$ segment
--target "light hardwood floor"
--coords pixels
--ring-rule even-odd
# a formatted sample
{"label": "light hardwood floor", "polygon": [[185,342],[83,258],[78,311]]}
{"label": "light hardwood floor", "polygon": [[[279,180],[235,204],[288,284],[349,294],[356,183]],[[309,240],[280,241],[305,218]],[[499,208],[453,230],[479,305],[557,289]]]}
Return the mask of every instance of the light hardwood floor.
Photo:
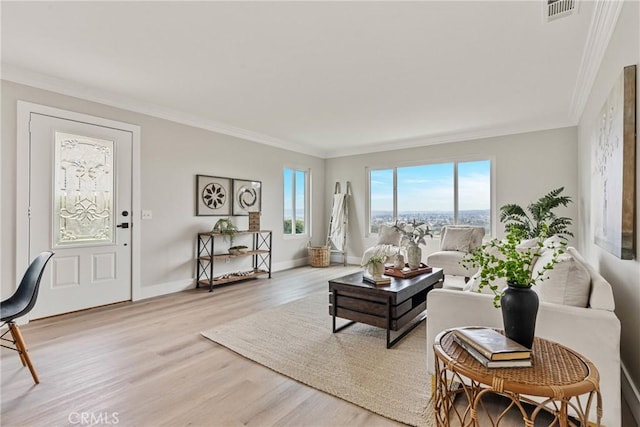
{"label": "light hardwood floor", "polygon": [[1,353],[1,425],[8,426],[88,425],[82,421],[127,426],[179,426],[188,425],[223,426],[395,426],[399,424],[339,399],[298,383],[246,359],[202,337],[200,331],[247,315],[255,311],[282,304],[328,288],[327,280],[359,270],[355,267],[333,266],[321,269],[306,267],[275,273],[272,279],[253,280],[215,289],[213,293],[196,289],[133,303],[122,303],[32,322],[21,328],[42,384],[34,385],[28,371],[21,366],[17,354],[4,348]]}

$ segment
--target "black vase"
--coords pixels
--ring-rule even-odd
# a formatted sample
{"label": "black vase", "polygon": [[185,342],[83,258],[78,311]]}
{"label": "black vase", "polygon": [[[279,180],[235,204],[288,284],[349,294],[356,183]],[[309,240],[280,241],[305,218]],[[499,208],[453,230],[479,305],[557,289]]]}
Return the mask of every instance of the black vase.
{"label": "black vase", "polygon": [[519,287],[508,283],[508,287],[504,292],[501,301],[502,312],[505,335],[509,338],[528,348],[532,347],[535,331],[536,318],[539,305],[538,295],[529,287]]}

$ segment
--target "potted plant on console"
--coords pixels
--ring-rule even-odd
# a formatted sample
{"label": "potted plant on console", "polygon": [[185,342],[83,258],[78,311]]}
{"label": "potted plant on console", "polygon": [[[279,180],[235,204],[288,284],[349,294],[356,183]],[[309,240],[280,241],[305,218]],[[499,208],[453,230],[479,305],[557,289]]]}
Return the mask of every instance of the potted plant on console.
{"label": "potted plant on console", "polygon": [[234,239],[238,230],[229,218],[222,218],[217,221],[212,230],[215,233],[219,233],[223,235],[223,240],[227,241],[226,240],[228,236],[229,242],[232,247]]}
{"label": "potted plant on console", "polygon": [[[536,238],[525,241],[521,241],[525,235],[524,231],[514,228],[509,230],[504,240],[493,239],[467,255],[461,263],[466,267],[479,267],[479,271],[474,278],[478,281],[477,285],[479,293],[487,286],[494,294],[494,307],[502,309],[505,335],[528,348],[532,346],[539,303],[537,294],[531,289],[533,285],[545,280],[547,272],[552,269],[557,262],[560,255],[564,253],[566,242],[557,239],[550,243],[545,244],[546,232],[547,228],[543,225],[540,235]],[[532,271],[535,262],[545,251],[551,251],[549,261],[536,271]],[[503,289],[496,283],[498,279],[506,279],[507,287]]]}

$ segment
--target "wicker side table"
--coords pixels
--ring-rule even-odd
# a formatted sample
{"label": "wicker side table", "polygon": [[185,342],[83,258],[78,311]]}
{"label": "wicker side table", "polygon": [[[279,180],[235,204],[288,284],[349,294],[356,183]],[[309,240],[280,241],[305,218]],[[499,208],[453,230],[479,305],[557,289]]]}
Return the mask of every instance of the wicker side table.
{"label": "wicker side table", "polygon": [[[589,423],[588,418],[594,404],[596,405],[597,426],[599,426],[602,413],[602,401],[599,389],[599,374],[594,365],[580,354],[556,343],[539,338],[534,338],[533,351],[533,366],[528,368],[485,368],[453,340],[453,333],[449,330],[439,334],[434,345],[436,376],[434,407],[437,426],[459,425],[464,426],[479,426],[478,410],[484,407],[482,400],[489,392],[510,398],[511,402],[504,411],[496,416],[486,414],[492,426],[498,426],[507,411],[515,407],[520,411],[525,426],[533,427],[539,413],[543,410],[550,413],[555,419],[552,425],[567,426],[575,426],[574,418],[582,426],[595,425]],[[453,404],[456,395],[463,395],[468,403],[467,409],[461,410]],[[535,401],[522,395],[541,397]],[[527,407],[521,403],[525,402],[533,406]]]}

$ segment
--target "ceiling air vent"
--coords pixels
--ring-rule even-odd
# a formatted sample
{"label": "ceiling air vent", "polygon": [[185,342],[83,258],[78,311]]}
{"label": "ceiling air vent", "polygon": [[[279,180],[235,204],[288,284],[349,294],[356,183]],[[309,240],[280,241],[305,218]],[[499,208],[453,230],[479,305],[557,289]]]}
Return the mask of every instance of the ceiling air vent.
{"label": "ceiling air vent", "polygon": [[545,21],[549,22],[558,19],[569,16],[577,12],[577,0],[547,0],[545,6]]}

